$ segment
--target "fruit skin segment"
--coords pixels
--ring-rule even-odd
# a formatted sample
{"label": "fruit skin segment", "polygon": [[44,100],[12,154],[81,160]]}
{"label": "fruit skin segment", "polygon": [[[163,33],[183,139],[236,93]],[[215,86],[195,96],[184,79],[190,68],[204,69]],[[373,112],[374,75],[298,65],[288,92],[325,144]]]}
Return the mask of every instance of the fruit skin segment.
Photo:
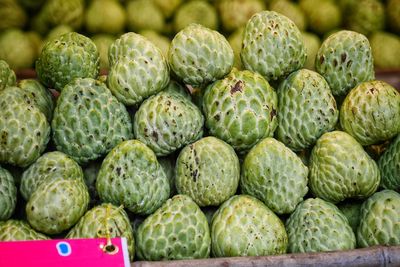
{"label": "fruit skin segment", "polygon": [[45,235],[34,230],[26,221],[10,219],[10,220],[0,222],[0,241],[14,241],[37,240],[46,240],[50,238]]}
{"label": "fruit skin segment", "polygon": [[400,133],[392,142],[387,149],[381,156],[378,161],[378,166],[380,170],[381,176],[381,182],[380,186],[386,189],[396,190],[394,191],[400,192]]}
{"label": "fruit skin segment", "polygon": [[10,218],[14,212],[16,206],[17,198],[17,190],[14,179],[10,172],[0,166],[0,221],[4,221]]}

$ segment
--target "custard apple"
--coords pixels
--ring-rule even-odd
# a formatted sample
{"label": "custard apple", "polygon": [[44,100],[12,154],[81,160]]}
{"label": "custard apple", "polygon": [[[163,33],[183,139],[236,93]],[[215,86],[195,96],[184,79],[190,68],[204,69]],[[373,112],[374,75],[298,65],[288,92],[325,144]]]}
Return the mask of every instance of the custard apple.
{"label": "custard apple", "polygon": [[400,57],[400,36],[387,32],[374,32],[369,38],[370,46],[371,44],[372,53],[374,60],[374,64],[376,68],[381,69],[400,69],[400,60],[398,60]]}
{"label": "custard apple", "polygon": [[110,65],[109,66],[108,52],[109,48],[111,45],[115,40],[115,39],[112,35],[104,34],[98,34],[91,37],[92,40],[96,46],[99,52],[100,62],[100,69],[109,69]]}
{"label": "custard apple", "polygon": [[353,232],[356,233],[358,226],[360,222],[360,217],[362,201],[357,201],[353,199],[343,202],[339,203],[337,206],[339,209],[347,219],[351,228],[352,228]]}
{"label": "custard apple", "polygon": [[88,32],[93,33],[99,33],[118,34],[124,31],[126,20],[127,15],[125,9],[119,1],[111,0],[96,0],[90,2],[85,12],[85,25]]}
{"label": "custard apple", "polygon": [[47,0],[44,4],[40,12],[42,15],[44,22],[51,28],[58,25],[67,25],[71,27],[76,30],[80,28],[83,22],[84,15],[85,1],[83,0],[70,0],[66,1],[62,0]]}
{"label": "custard apple", "polygon": [[309,28],[314,32],[318,34],[323,34],[339,27],[342,23],[342,19],[341,12],[336,2],[332,0],[300,0],[299,4],[305,15],[308,21]]}
{"label": "custard apple", "polygon": [[218,26],[218,16],[217,11],[213,5],[204,0],[194,0],[190,1],[187,1],[180,6],[176,11],[173,20],[173,24],[175,32],[179,32],[180,31],[189,25],[193,23],[199,24],[209,29],[213,30],[217,30]]}
{"label": "custard apple", "polygon": [[386,10],[388,23],[391,28],[394,32],[400,33],[400,0],[388,0]]}
{"label": "custard apple", "polygon": [[15,241],[38,240],[46,240],[50,238],[43,234],[38,232],[31,228],[31,227],[26,221],[18,220],[11,219],[4,222],[0,222],[0,241]]}
{"label": "custard apple", "polygon": [[361,33],[361,34],[368,35],[376,31],[383,30],[385,26],[385,18],[386,20],[385,11],[385,6],[381,1],[377,0],[359,0],[353,5],[348,16],[347,21],[347,28],[350,30]]}
{"label": "custard apple", "polygon": [[129,1],[126,8],[127,16],[127,25],[129,30],[134,32],[138,32],[142,30],[152,30],[160,32],[164,29],[165,25],[165,19],[163,14],[161,10],[153,1],[145,0],[135,0],[133,1]]}
{"label": "custard apple", "polygon": [[392,142],[385,152],[381,156],[378,161],[378,166],[380,170],[381,176],[381,187],[388,189],[394,190],[400,193],[400,134],[395,138],[394,138]]}
{"label": "custard apple", "polygon": [[300,31],[304,31],[307,27],[307,22],[306,17],[303,11],[298,4],[288,0],[273,0],[271,2],[269,10],[274,11],[283,15],[287,17],[294,22]]}
{"label": "custard apple", "polygon": [[11,0],[2,0],[0,3],[1,8],[0,11],[0,31],[11,28],[23,28],[25,25],[28,17],[27,16],[26,12],[22,6],[20,4],[21,1]]}
{"label": "custard apple", "polygon": [[17,198],[17,190],[14,179],[10,172],[0,166],[0,221],[4,221],[10,218],[14,212],[16,206]]}
{"label": "custard apple", "polygon": [[14,72],[10,67],[6,61],[0,59],[0,91],[4,90],[7,87],[12,86],[16,86],[16,76]]}
{"label": "custard apple", "polygon": [[315,70],[315,59],[319,49],[321,45],[321,41],[319,37],[315,34],[308,32],[302,32],[302,35],[304,43],[306,48],[307,58],[305,64],[304,63],[304,68],[311,70]]}

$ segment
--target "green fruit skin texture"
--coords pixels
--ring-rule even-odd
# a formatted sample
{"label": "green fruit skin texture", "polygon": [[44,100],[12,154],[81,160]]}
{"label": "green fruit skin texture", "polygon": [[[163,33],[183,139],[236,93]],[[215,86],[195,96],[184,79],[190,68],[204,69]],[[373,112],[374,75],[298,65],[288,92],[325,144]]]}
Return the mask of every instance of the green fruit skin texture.
{"label": "green fruit skin texture", "polygon": [[62,25],[69,25],[74,29],[78,29],[81,25],[83,21],[84,16],[85,0],[71,0],[67,1],[61,0],[48,0],[44,5],[41,10],[42,15],[47,23],[51,26]]}
{"label": "green fruit skin texture", "polygon": [[15,220],[11,219],[3,222],[0,222],[0,241],[14,241],[37,240],[45,240],[49,239],[48,237],[41,233],[37,232],[33,229],[31,227],[27,222],[19,220]]}
{"label": "green fruit skin texture", "polygon": [[355,234],[358,226],[360,222],[360,217],[362,201],[356,201],[351,199],[351,200],[340,203],[338,205],[339,210],[344,214],[348,221],[350,226]]}
{"label": "green fruit skin texture", "polygon": [[400,245],[400,194],[391,190],[384,190],[376,193],[366,200],[361,207],[360,224],[357,230],[357,242],[360,247],[367,247],[377,245],[381,245],[396,246]]}
{"label": "green fruit skin texture", "polygon": [[185,1],[188,3],[183,3],[177,10],[174,16],[173,21],[173,26],[175,31],[178,32],[180,31],[189,25],[193,23],[199,24],[212,30],[216,30],[218,27],[218,16],[216,8],[212,4],[207,1],[201,0],[196,0],[192,1]]}
{"label": "green fruit skin texture", "polygon": [[96,78],[99,72],[99,64],[100,62],[99,53],[95,44],[87,37],[72,31],[71,33],[67,33],[49,41],[43,48],[36,63],[36,70],[39,81],[49,88],[53,88],[60,91],[71,81],[76,78]]}
{"label": "green fruit skin texture", "polygon": [[57,234],[72,227],[81,218],[88,208],[89,200],[89,194],[86,186],[84,182],[79,180],[59,178],[57,179],[49,180],[39,185],[39,186],[32,194],[26,206],[27,219],[30,225],[36,230],[48,234]]}
{"label": "green fruit skin texture", "polygon": [[158,161],[163,169],[163,170],[167,177],[169,182],[170,188],[170,197],[174,196],[177,192],[176,191],[175,181],[176,173],[175,169],[176,161],[176,157],[157,157]]}
{"label": "green fruit skin texture", "polygon": [[145,215],[153,213],[158,208],[168,199],[170,191],[169,182],[153,151],[143,143],[137,140],[131,140],[120,143],[105,157],[97,177],[96,188],[102,202],[109,202],[115,205],[122,205],[133,213]]}
{"label": "green fruit skin texture", "polygon": [[333,95],[338,96],[346,95],[349,91],[360,83],[373,80],[375,77],[373,59],[370,45],[368,39],[362,34],[351,31],[340,31],[329,36],[322,44],[317,54],[315,61],[315,68],[327,81],[332,91]]}
{"label": "green fruit skin texture", "polygon": [[146,98],[159,92],[167,86],[170,80],[169,73],[169,68],[166,60],[159,49],[150,41],[141,35],[134,33],[126,33],[114,42],[109,49],[109,59],[111,66],[109,75],[107,81],[109,88],[115,97],[124,104],[130,106],[137,106]]}
{"label": "green fruit skin texture", "polygon": [[387,83],[382,81],[372,81],[370,82],[365,82],[352,89],[343,102],[340,111],[340,123],[342,128],[351,135],[362,145],[367,145],[376,144],[394,137],[400,133],[400,93],[393,87]]}
{"label": "green fruit skin texture", "polygon": [[17,196],[17,189],[15,184],[14,179],[10,172],[0,166],[0,221],[4,221],[10,218],[14,212],[16,206]]}
{"label": "green fruit skin texture", "polygon": [[307,27],[307,22],[306,17],[304,13],[301,9],[298,4],[291,2],[293,1],[283,0],[272,0],[270,6],[270,10],[281,14],[287,17],[294,22],[300,31],[304,31]]}
{"label": "green fruit skin texture", "polygon": [[400,133],[392,142],[385,152],[381,156],[378,161],[378,166],[380,170],[381,176],[381,187],[388,189],[394,190],[400,192]]}
{"label": "green fruit skin texture", "polygon": [[31,165],[23,172],[21,180],[20,190],[22,195],[25,200],[29,200],[31,195],[38,187],[41,183],[45,182],[49,179],[56,179],[60,178],[69,179],[74,179],[79,180],[83,182],[83,173],[81,167],[72,159],[62,152],[55,151],[53,152],[49,152],[44,154],[40,157]]}
{"label": "green fruit skin texture", "polygon": [[360,33],[366,35],[368,35],[376,31],[384,29],[385,25],[385,6],[381,1],[377,0],[359,0],[352,8],[350,11],[351,13],[348,17],[347,25],[349,29]]}
{"label": "green fruit skin texture", "polygon": [[212,254],[215,257],[255,256],[277,255],[286,253],[288,241],[286,230],[281,220],[267,207],[260,201],[253,197],[246,195],[237,195],[232,197],[221,205],[213,217],[211,226]]}
{"label": "green fruit skin texture", "polygon": [[4,90],[7,87],[12,86],[16,86],[16,76],[14,72],[10,67],[6,61],[0,59],[0,91]]}
{"label": "green fruit skin texture", "polygon": [[155,152],[157,156],[165,156],[172,153],[180,148],[201,138],[203,134],[203,130],[204,118],[200,110],[189,100],[183,96],[176,93],[161,92],[156,95],[151,97],[143,102],[139,109],[136,113],[134,119],[134,132],[137,139],[150,147]]}
{"label": "green fruit skin texture", "polygon": [[203,26],[196,24],[191,24],[176,34],[171,43],[169,51],[169,62],[172,70],[184,83],[194,86],[203,86],[216,80],[220,79],[230,72],[233,66],[234,55],[231,47],[225,37],[216,31],[211,30]]}
{"label": "green fruit skin texture", "polygon": [[52,121],[53,139],[58,150],[63,152],[71,157],[79,163],[86,163],[108,153],[111,149],[124,140],[128,140],[133,137],[132,124],[128,113],[124,105],[117,100],[111,93],[105,84],[90,78],[76,79],[65,87],[59,96]]}
{"label": "green fruit skin texture", "polygon": [[45,149],[50,138],[50,126],[45,116],[34,104],[28,92],[26,92],[17,87],[9,87],[0,92],[0,108],[1,112],[0,117],[0,162],[22,167],[27,167],[37,159]]}
{"label": "green fruit skin texture", "polygon": [[135,249],[135,244],[132,226],[131,225],[127,214],[122,207],[117,207],[108,203],[104,203],[94,207],[86,212],[72,229],[67,234],[66,238],[92,238],[121,237],[125,237],[127,241],[130,258],[132,261],[135,254],[134,247]]}
{"label": "green fruit skin texture", "polygon": [[170,260],[193,259],[208,258],[210,253],[210,248],[211,242],[209,225],[205,216],[201,210],[191,198],[185,195],[175,195],[151,215],[145,219],[138,229],[136,238],[137,246],[137,255],[140,260]]}
{"label": "green fruit skin texture", "polygon": [[312,146],[323,133],[333,130],[338,120],[339,114],[335,101],[328,84],[322,76],[315,72],[303,69],[290,74],[280,85],[278,91],[278,126],[276,130],[277,139],[281,141],[290,148],[295,151],[299,151]]}
{"label": "green fruit skin texture", "polygon": [[355,235],[346,218],[340,210],[333,204],[318,198],[309,198],[298,205],[295,210],[290,216],[286,223],[286,227],[289,239],[288,252],[293,253],[315,252],[319,252],[339,250],[345,250],[354,249],[356,246],[356,240]]}
{"label": "green fruit skin texture", "polygon": [[218,206],[226,200],[235,194],[239,183],[240,175],[240,167],[239,160],[233,148],[223,141],[211,136],[209,136],[189,145],[182,149],[178,157],[176,165],[176,185],[178,193],[188,195],[200,206]]}
{"label": "green fruit skin texture", "polygon": [[274,212],[278,214],[289,214],[294,210],[297,204],[301,202],[308,191],[307,183],[308,169],[302,162],[298,156],[282,143],[272,138],[266,138],[253,147],[246,156],[242,166],[242,171],[240,185],[242,193],[251,195],[259,199]]}
{"label": "green fruit skin texture", "polygon": [[376,191],[380,182],[380,175],[378,167],[375,161],[365,152],[360,144],[355,139],[345,132],[336,131],[323,134],[314,147],[311,154],[310,173],[309,177],[310,181],[309,185],[315,196],[331,202],[336,203],[348,198],[352,198],[363,199],[368,197]]}
{"label": "green fruit skin texture", "polygon": [[48,121],[51,121],[53,114],[54,106],[53,97],[51,93],[51,91],[44,87],[41,83],[36,80],[32,79],[27,79],[19,81],[18,86],[20,88],[28,92],[32,95],[33,100],[39,109],[46,117]]}
{"label": "green fruit skin texture", "polygon": [[288,18],[280,14],[273,11],[263,11],[256,14],[247,22],[243,38],[243,42],[241,54],[242,63],[246,69],[258,72],[262,75],[269,81],[274,81],[286,76],[290,73],[301,68],[304,64],[306,60],[306,53],[304,43],[302,39],[301,33],[295,24]]}
{"label": "green fruit skin texture", "polygon": [[206,120],[205,124],[211,134],[223,140],[229,144],[237,151],[244,151],[248,150],[263,138],[272,136],[277,126],[277,122],[276,113],[278,106],[277,94],[269,84],[260,74],[249,71],[232,71],[227,77],[212,84],[206,90],[203,99],[203,110]]}

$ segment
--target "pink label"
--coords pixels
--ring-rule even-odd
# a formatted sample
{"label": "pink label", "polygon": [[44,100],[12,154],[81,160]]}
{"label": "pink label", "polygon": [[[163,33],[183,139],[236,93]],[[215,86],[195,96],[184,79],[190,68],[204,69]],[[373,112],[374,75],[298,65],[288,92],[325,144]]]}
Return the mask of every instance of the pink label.
{"label": "pink label", "polygon": [[52,240],[28,241],[0,242],[0,266],[9,267],[52,267],[56,266],[65,267],[77,267],[81,266],[88,267],[94,266],[99,267],[130,267],[126,238],[112,238],[111,242],[114,247],[108,247],[110,252],[106,252],[105,247],[108,241],[104,238],[94,238],[92,239],[74,239]]}

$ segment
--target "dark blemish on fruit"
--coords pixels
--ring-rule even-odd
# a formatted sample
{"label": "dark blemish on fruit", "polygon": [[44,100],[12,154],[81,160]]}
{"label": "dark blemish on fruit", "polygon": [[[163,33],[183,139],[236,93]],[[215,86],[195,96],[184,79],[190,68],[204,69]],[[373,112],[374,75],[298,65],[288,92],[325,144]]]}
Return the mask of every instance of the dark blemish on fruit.
{"label": "dark blemish on fruit", "polygon": [[158,134],[155,130],[154,132],[153,130],[152,135],[156,142],[158,141]]}
{"label": "dark blemish on fruit", "polygon": [[270,114],[271,121],[277,114],[277,113],[275,109],[273,107],[272,110]]}
{"label": "dark blemish on fruit", "polygon": [[194,170],[191,174],[194,182],[196,182],[198,177],[198,170],[196,170],[198,169]]}
{"label": "dark blemish on fruit", "polygon": [[347,56],[344,52],[341,56],[341,62],[344,63],[347,57]]}
{"label": "dark blemish on fruit", "polygon": [[335,58],[333,62],[334,67],[336,67],[338,64],[338,62]]}
{"label": "dark blemish on fruit", "polygon": [[215,120],[218,121],[220,120],[220,115],[218,114],[217,113],[214,117]]}
{"label": "dark blemish on fruit", "polygon": [[370,88],[372,89],[369,89],[369,92],[372,94],[376,93],[374,92],[377,91],[375,88]]}
{"label": "dark blemish on fruit", "polygon": [[321,65],[324,61],[324,56],[321,56],[319,60],[320,60],[320,63]]}
{"label": "dark blemish on fruit", "polygon": [[237,81],[235,85],[231,87],[230,93],[233,94],[239,91],[242,92],[243,88],[243,82],[241,81]]}
{"label": "dark blemish on fruit", "polygon": [[118,176],[122,175],[121,174],[121,167],[117,167],[116,170]]}

